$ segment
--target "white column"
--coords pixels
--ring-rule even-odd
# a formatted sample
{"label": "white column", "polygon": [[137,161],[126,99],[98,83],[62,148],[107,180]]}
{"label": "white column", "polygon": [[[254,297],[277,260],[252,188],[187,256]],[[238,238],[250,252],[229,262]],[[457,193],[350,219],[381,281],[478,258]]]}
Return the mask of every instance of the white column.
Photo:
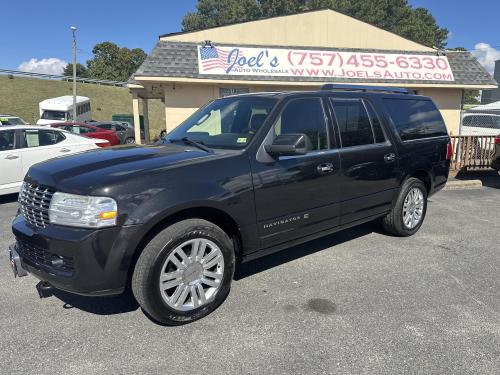
{"label": "white column", "polygon": [[150,141],[150,130],[149,125],[148,106],[148,99],[142,99],[142,108],[144,120],[145,144],[146,143],[147,145]]}
{"label": "white column", "polygon": [[140,125],[140,119],[139,104],[139,100],[138,96],[134,92],[133,97],[133,108],[134,124],[135,138],[136,144],[141,144],[142,142],[141,138]]}
{"label": "white column", "polygon": [[168,134],[169,129],[168,128],[168,118],[167,101],[167,89],[166,85],[163,86],[164,92],[164,102],[165,120],[165,130]]}

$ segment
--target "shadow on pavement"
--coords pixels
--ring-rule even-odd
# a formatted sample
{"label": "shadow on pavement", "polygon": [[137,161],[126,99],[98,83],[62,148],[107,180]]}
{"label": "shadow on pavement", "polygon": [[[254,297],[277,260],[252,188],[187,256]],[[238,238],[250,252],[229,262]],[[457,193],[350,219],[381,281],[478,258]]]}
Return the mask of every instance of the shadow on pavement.
{"label": "shadow on pavement", "polygon": [[78,295],[54,289],[52,293],[53,296],[59,299],[64,303],[63,308],[67,309],[76,308],[89,313],[100,315],[109,315],[125,313],[137,310],[139,307],[132,294],[127,292],[121,295],[106,297],[90,297]]}
{"label": "shadow on pavement", "polygon": [[483,186],[488,187],[500,189],[500,177],[499,172],[492,169],[486,170],[479,170],[475,171],[473,170],[467,171],[463,170],[458,172],[458,174],[454,177],[458,180],[464,181],[469,180],[480,180]]}
{"label": "shadow on pavement", "polygon": [[18,198],[18,194],[16,193],[12,194],[2,195],[0,195],[0,204],[12,203],[17,202]]}
{"label": "shadow on pavement", "polygon": [[235,280],[240,280],[258,273],[300,258],[329,248],[343,243],[369,234],[375,232],[391,236],[383,231],[380,225],[372,222],[362,225],[344,230],[325,237],[320,238],[303,244],[288,248],[276,253],[238,265],[236,269],[234,277]]}

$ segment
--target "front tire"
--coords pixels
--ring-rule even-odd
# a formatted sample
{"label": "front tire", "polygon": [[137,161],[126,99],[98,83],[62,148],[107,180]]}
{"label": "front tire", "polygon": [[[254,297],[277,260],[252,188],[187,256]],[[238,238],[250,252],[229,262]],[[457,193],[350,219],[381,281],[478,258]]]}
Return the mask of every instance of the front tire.
{"label": "front tire", "polygon": [[427,191],[426,187],[422,181],[416,178],[408,178],[402,186],[396,203],[390,213],[381,220],[385,230],[397,236],[406,237],[415,234],[420,228],[425,218],[427,207]]}
{"label": "front tire", "polygon": [[211,313],[223,302],[229,293],[235,265],[234,247],[231,240],[225,232],[213,223],[200,219],[189,219],[174,224],[161,231],[146,245],[137,262],[132,278],[132,291],[137,301],[145,312],[156,321],[168,325],[181,325],[197,320]]}

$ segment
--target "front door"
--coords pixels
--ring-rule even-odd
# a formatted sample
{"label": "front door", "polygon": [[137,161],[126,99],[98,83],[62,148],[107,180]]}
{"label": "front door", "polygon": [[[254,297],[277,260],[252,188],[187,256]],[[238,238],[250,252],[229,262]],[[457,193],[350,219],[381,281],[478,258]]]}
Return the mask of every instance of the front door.
{"label": "front door", "polygon": [[331,102],[338,136],[341,147],[339,151],[342,165],[339,178],[342,201],[341,210],[342,214],[341,223],[346,224],[390,210],[395,190],[398,186],[398,156],[395,148],[384,130],[372,104],[368,100],[360,98],[332,98]]}
{"label": "front door", "polygon": [[338,151],[331,146],[332,140],[322,98],[316,97],[302,97],[293,99],[286,103],[270,131],[275,134],[265,139],[271,142],[275,135],[300,133],[307,135],[310,141],[310,150],[305,155],[280,157],[279,159],[269,159],[265,161],[252,160],[252,168],[259,236],[262,248],[266,248],[315,233],[338,225],[340,211],[338,203],[338,173],[340,168]]}
{"label": "front door", "polygon": [[19,149],[17,149],[17,143],[16,130],[0,130],[0,194],[5,194],[17,191],[19,186],[20,186],[24,176],[22,172],[21,158],[20,156]]}

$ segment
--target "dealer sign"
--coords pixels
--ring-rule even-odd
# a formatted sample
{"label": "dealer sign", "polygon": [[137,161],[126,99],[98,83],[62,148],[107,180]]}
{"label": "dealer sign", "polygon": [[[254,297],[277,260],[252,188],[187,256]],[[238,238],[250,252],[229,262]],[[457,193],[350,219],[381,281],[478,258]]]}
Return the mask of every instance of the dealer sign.
{"label": "dealer sign", "polygon": [[332,78],[343,78],[367,80],[406,80],[429,81],[454,81],[454,77],[449,64],[447,57],[432,55],[354,52],[338,51],[285,49],[279,48],[256,48],[219,46],[215,47],[205,46],[198,46],[198,61],[199,73],[207,75],[250,76],[274,76]]}

